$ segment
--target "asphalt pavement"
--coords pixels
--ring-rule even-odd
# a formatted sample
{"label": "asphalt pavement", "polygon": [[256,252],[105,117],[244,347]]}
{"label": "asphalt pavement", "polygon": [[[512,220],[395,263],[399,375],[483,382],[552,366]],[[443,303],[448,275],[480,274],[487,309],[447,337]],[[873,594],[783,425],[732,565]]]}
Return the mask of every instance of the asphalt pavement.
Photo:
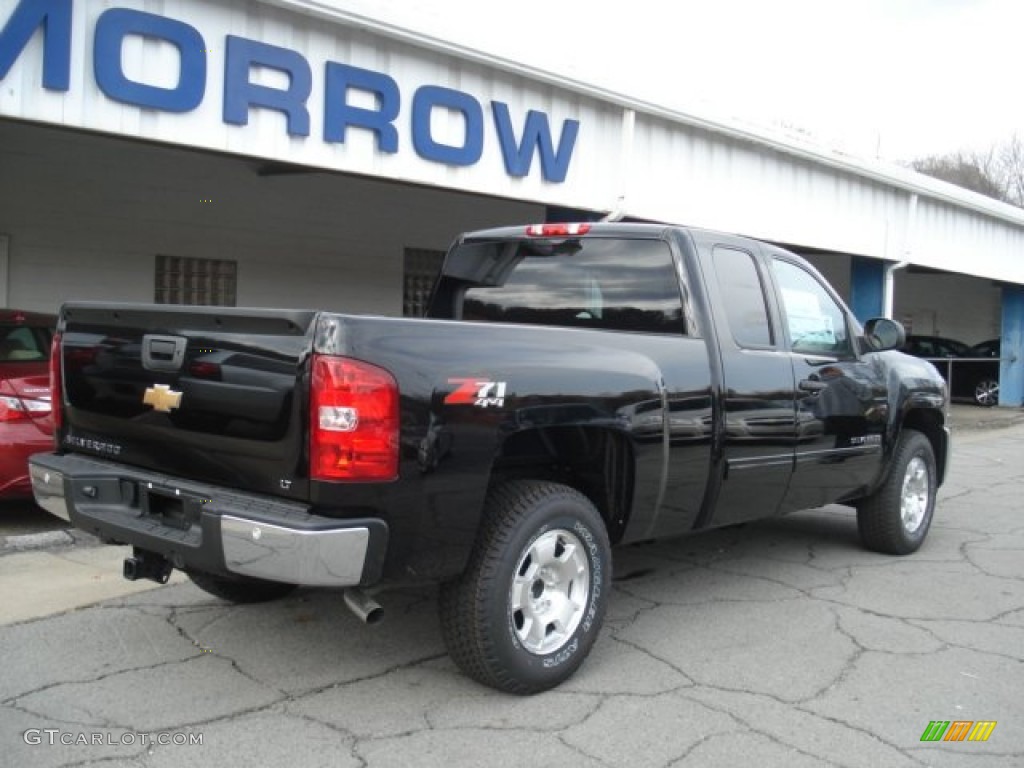
{"label": "asphalt pavement", "polygon": [[[124,551],[55,529],[50,543],[26,544],[25,533],[10,535],[0,555],[0,766],[96,765],[141,768],[201,766],[591,766],[954,766],[1007,768],[1024,765],[1024,527],[1019,498],[1024,490],[1024,421],[1020,410],[954,407],[955,441],[951,476],[941,491],[931,535],[918,553],[899,559],[861,550],[851,510],[835,506],[687,538],[616,550],[614,592],[602,637],[578,675],[557,690],[525,699],[497,693],[463,678],[443,651],[433,589],[407,590],[381,596],[388,617],[379,626],[363,626],[345,609],[338,592],[307,589],[275,604],[230,607],[179,579],[166,586],[125,582],[118,576]],[[989,723],[987,740],[921,741],[931,722]]]}

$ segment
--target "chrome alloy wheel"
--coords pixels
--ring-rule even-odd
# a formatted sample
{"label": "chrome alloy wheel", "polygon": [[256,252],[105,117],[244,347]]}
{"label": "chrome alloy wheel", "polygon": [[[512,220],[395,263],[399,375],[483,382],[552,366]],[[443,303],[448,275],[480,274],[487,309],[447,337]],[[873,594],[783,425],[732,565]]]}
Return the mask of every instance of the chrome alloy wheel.
{"label": "chrome alloy wheel", "polygon": [[930,488],[930,482],[927,465],[920,456],[914,456],[907,465],[903,481],[900,501],[902,525],[907,533],[915,533],[923,523],[928,507]]}
{"label": "chrome alloy wheel", "polygon": [[993,406],[998,403],[999,395],[999,384],[998,380],[992,379],[983,379],[976,384],[975,391],[975,400],[979,405],[986,406]]}
{"label": "chrome alloy wheel", "polygon": [[576,535],[564,529],[555,529],[546,532],[529,544],[520,557],[510,589],[509,601],[515,633],[525,649],[535,655],[545,655],[559,650],[573,634],[583,617],[590,591],[590,566],[583,545]]}

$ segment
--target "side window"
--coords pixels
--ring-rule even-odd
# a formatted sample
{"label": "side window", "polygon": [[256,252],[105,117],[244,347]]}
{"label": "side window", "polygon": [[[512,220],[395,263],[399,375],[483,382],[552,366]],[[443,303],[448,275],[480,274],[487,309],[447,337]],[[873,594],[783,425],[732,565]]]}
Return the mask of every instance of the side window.
{"label": "side window", "polygon": [[935,352],[933,345],[928,339],[919,339],[907,346],[911,347],[911,353],[921,357],[929,357],[934,356]]}
{"label": "side window", "polygon": [[728,247],[716,246],[712,252],[719,286],[724,302],[729,324],[734,340],[742,347],[766,347],[774,345],[763,285],[752,255],[744,251]]}
{"label": "side window", "polygon": [[852,347],[844,313],[841,308],[817,279],[804,269],[785,261],[774,259],[773,266],[782,297],[784,321],[788,329],[791,347],[794,352],[842,357],[852,355]]}
{"label": "side window", "polygon": [[941,346],[941,354],[944,356],[954,357],[963,355],[966,350],[966,346],[958,342],[947,340]]}

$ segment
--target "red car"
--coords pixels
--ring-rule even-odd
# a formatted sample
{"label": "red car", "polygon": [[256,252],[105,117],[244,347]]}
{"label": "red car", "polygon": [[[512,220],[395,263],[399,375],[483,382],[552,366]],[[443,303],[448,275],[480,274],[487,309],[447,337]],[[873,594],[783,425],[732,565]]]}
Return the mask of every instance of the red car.
{"label": "red car", "polygon": [[56,321],[56,316],[8,309],[0,309],[0,499],[32,498],[27,459],[31,454],[53,449],[53,429],[49,382],[50,345]]}

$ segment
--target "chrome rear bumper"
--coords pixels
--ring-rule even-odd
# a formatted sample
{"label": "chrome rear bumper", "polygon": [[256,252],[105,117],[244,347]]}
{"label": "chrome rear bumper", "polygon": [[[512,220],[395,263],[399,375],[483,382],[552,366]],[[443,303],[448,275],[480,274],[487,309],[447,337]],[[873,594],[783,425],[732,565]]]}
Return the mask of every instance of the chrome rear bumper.
{"label": "chrome rear bumper", "polygon": [[221,541],[226,568],[237,574],[286,583],[316,586],[354,586],[360,583],[370,538],[369,528],[363,527],[350,527],[311,531],[294,529],[224,514],[221,518]]}
{"label": "chrome rear bumper", "polygon": [[[42,508],[82,529],[104,538],[160,554],[180,569],[231,574],[298,585],[338,587],[366,586],[380,579],[388,528],[380,518],[338,519],[314,515],[301,503],[249,494],[141,471],[132,467],[76,455],[37,454],[30,459],[30,476],[36,501]],[[162,503],[150,504],[148,500],[155,497]],[[167,515],[168,502],[174,514]]]}
{"label": "chrome rear bumper", "polygon": [[52,514],[70,523],[71,521],[64,492],[64,476],[58,472],[32,465],[30,460],[29,470],[33,493],[35,500],[38,505]]}

